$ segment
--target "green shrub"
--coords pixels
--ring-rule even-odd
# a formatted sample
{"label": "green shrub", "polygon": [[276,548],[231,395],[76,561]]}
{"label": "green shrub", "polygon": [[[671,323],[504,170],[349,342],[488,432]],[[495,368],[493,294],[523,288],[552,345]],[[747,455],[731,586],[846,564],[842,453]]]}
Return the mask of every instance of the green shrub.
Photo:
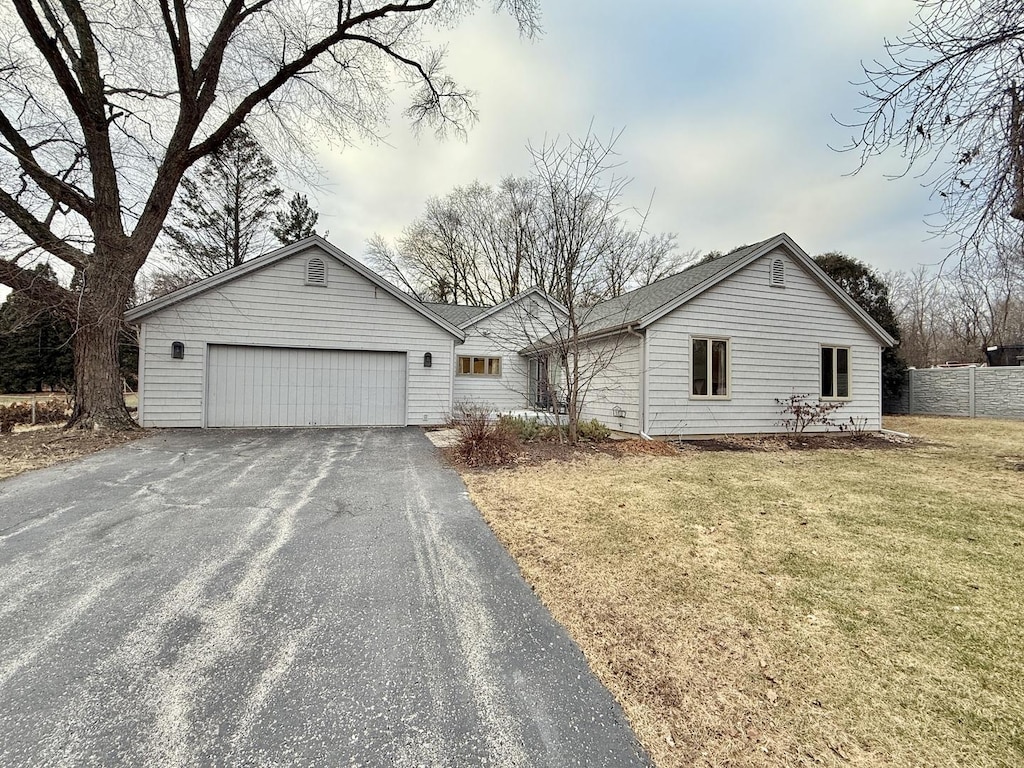
{"label": "green shrub", "polygon": [[545,425],[541,427],[538,437],[538,439],[545,441],[553,441],[562,442],[567,439],[568,431],[567,425],[562,424],[560,425]]}
{"label": "green shrub", "polygon": [[586,421],[580,421],[577,426],[578,434],[579,439],[592,442],[600,442],[609,439],[611,432],[605,425],[596,419]]}
{"label": "green shrub", "polygon": [[498,421],[498,426],[508,430],[517,437],[520,441],[529,442],[537,439],[542,433],[544,428],[537,417],[525,418],[527,417],[505,415],[500,417]]}

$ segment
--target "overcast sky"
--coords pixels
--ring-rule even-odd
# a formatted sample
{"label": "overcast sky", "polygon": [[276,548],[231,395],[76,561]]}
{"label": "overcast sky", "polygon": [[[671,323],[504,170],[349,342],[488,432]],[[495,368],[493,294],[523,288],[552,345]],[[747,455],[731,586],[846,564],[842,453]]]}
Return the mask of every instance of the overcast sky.
{"label": "overcast sky", "polygon": [[533,42],[520,39],[511,19],[482,10],[447,35],[449,69],[459,82],[477,91],[480,120],[465,140],[437,141],[429,132],[417,139],[400,118],[391,125],[385,145],[361,145],[321,153],[326,187],[312,192],[330,241],[357,258],[364,257],[366,240],[376,231],[391,238],[422,212],[426,199],[476,179],[495,184],[503,175],[528,171],[527,142],[539,143],[547,136],[584,134],[591,123],[602,136],[624,128],[618,147],[637,204],[654,194],[649,229],[677,233],[681,249],[724,250],[786,231],[811,254],[839,249],[880,269],[907,269],[942,258],[942,244],[932,239],[923,219],[937,208],[916,179],[886,180],[886,173],[900,168],[896,157],[871,165],[851,179],[858,158],[828,148],[846,144],[851,133],[832,118],[853,118],[860,99],[852,82],[861,78],[860,62],[881,55],[883,39],[905,32],[914,10],[913,0],[656,0],[563,2],[543,2],[543,34]]}
{"label": "overcast sky", "polygon": [[682,250],[726,250],[786,231],[811,254],[841,250],[883,271],[939,262],[946,249],[931,236],[924,219],[938,208],[916,178],[886,179],[901,168],[898,156],[877,160],[856,176],[857,156],[829,149],[847,144],[851,134],[832,117],[851,121],[861,100],[852,82],[862,78],[861,62],[883,54],[883,40],[906,31],[915,7],[912,0],[543,0],[543,34],[533,41],[521,39],[511,18],[490,13],[486,0],[482,9],[445,35],[449,70],[463,86],[476,90],[480,119],[465,140],[438,141],[429,132],[417,138],[400,116],[404,94],[396,92],[395,116],[384,143],[322,149],[323,180],[307,190],[285,178],[286,184],[309,194],[331,242],[358,259],[364,258],[367,238],[378,232],[391,239],[423,211],[426,199],[477,179],[488,184],[529,170],[528,142],[585,133],[591,124],[601,136],[624,130],[617,147],[631,182],[632,203],[643,207],[654,195],[647,228],[654,232],[675,232]]}

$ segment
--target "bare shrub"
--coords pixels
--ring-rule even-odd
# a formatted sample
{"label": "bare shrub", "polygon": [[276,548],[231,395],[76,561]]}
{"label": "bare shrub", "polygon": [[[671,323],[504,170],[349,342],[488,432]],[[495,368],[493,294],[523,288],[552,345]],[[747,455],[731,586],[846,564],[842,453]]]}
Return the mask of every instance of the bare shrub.
{"label": "bare shrub", "polygon": [[829,427],[836,427],[830,417],[833,412],[842,407],[844,403],[815,400],[811,400],[809,394],[793,394],[786,398],[776,398],[775,402],[780,405],[783,417],[779,424],[786,428],[788,432],[795,434],[803,433],[808,427],[817,425]]}
{"label": "bare shrub", "polygon": [[519,443],[514,432],[508,425],[494,419],[488,409],[479,406],[463,404],[458,407],[450,422],[450,426],[458,431],[459,435],[454,451],[455,457],[464,464],[471,467],[504,465],[519,455]]}

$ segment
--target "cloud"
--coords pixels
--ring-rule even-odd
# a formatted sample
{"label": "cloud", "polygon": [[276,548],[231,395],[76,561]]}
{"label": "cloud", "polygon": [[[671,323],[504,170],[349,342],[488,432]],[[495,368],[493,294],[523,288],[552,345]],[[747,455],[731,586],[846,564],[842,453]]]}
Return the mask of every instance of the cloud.
{"label": "cloud", "polygon": [[886,159],[851,178],[857,158],[828,148],[846,143],[850,133],[831,117],[852,118],[859,96],[849,81],[860,74],[860,60],[881,54],[883,37],[904,31],[915,4],[882,0],[845,4],[800,0],[784,3],[639,1],[628,6],[610,0],[594,0],[584,12],[564,4],[545,7],[545,34],[538,42],[520,41],[510,20],[482,12],[447,36],[449,70],[463,83],[479,92],[480,121],[465,141],[437,142],[430,134],[415,138],[397,113],[387,145],[353,147],[322,157],[333,193],[321,199],[322,221],[338,244],[358,257],[373,231],[393,237],[422,211],[425,199],[476,179],[492,183],[509,173],[526,173],[530,159],[523,145],[559,134],[582,134],[592,122],[598,134],[625,127],[618,149],[633,182],[630,201],[642,207],[655,191],[650,227],[679,233],[683,248],[722,249],[787,230],[811,251],[843,249],[885,270],[934,259],[938,244],[928,241],[922,218],[932,207],[914,179],[886,183],[882,174],[897,167]]}

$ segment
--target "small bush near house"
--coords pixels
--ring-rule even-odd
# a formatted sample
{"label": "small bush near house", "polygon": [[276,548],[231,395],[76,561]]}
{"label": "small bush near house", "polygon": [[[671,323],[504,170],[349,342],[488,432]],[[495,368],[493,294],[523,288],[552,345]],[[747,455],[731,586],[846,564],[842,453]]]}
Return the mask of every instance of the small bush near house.
{"label": "small bush near house", "polygon": [[513,430],[507,425],[493,419],[488,409],[475,406],[460,406],[451,421],[451,426],[460,433],[453,453],[457,459],[469,467],[504,465],[519,455],[519,442]]}
{"label": "small bush near house", "polygon": [[544,431],[544,427],[536,417],[524,418],[526,417],[504,415],[500,417],[498,421],[498,426],[506,429],[515,435],[520,441],[529,442],[538,439]]}
{"label": "small bush near house", "polygon": [[808,427],[816,425],[830,427],[836,426],[830,418],[832,413],[843,406],[843,402],[832,402],[817,400],[811,400],[809,394],[795,394],[783,399],[775,398],[776,403],[781,407],[783,417],[779,424],[793,434],[803,433]]}
{"label": "small bush near house", "polygon": [[14,403],[0,407],[0,433],[10,433],[16,425],[55,423],[61,422],[67,419],[69,412],[68,403],[61,399],[48,399],[37,402],[35,406],[35,419],[33,423],[33,405],[27,402]]}
{"label": "small bush near house", "polygon": [[611,434],[610,430],[602,423],[595,419],[587,421],[581,421],[577,426],[579,438],[582,440],[592,442],[600,442],[608,439]]}

